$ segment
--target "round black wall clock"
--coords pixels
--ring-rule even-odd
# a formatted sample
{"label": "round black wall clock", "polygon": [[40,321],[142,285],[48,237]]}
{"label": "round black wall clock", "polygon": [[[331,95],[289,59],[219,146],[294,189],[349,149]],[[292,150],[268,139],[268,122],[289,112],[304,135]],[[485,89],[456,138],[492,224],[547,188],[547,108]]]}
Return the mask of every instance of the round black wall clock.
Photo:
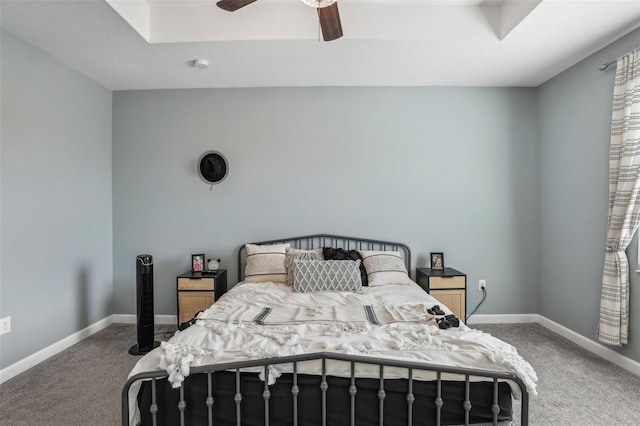
{"label": "round black wall clock", "polygon": [[201,156],[198,162],[198,171],[202,180],[209,184],[217,184],[223,181],[228,176],[228,164],[226,158],[221,153],[214,151],[208,151]]}

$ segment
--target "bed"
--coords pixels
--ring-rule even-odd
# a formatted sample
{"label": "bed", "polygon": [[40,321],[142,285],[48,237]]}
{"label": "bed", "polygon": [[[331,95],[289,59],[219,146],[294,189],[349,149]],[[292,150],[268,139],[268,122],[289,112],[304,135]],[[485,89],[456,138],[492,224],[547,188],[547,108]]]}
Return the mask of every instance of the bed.
{"label": "bed", "polygon": [[409,278],[411,252],[403,243],[322,234],[259,242],[241,246],[238,252],[238,284],[194,320],[193,324],[138,361],[122,391],[122,425],[399,425],[511,424],[514,413],[514,401],[519,401],[521,425],[528,425],[528,397],[536,392],[536,373],[511,345],[453,319],[450,310],[426,293]]}

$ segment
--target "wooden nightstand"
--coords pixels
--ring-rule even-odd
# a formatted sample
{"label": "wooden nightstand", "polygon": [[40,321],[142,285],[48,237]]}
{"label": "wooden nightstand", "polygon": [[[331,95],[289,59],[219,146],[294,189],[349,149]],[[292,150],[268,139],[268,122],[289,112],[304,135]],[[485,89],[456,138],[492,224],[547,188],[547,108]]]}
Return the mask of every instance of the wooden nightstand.
{"label": "wooden nightstand", "polygon": [[221,269],[215,274],[210,274],[194,273],[190,271],[184,273],[176,277],[177,299],[177,309],[178,325],[193,318],[198,311],[208,308],[227,291],[227,270]]}
{"label": "wooden nightstand", "polygon": [[466,319],[466,274],[451,268],[445,268],[444,271],[436,271],[429,268],[416,268],[416,282],[428,293],[451,309],[456,316],[464,322]]}

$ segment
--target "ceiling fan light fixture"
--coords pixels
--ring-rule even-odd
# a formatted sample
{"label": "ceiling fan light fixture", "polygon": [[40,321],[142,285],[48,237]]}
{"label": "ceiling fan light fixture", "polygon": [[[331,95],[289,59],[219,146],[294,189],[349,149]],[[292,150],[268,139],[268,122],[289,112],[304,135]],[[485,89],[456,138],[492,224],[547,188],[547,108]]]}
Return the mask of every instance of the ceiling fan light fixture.
{"label": "ceiling fan light fixture", "polygon": [[324,8],[330,6],[338,1],[336,0],[301,0],[302,2],[308,6],[315,8]]}

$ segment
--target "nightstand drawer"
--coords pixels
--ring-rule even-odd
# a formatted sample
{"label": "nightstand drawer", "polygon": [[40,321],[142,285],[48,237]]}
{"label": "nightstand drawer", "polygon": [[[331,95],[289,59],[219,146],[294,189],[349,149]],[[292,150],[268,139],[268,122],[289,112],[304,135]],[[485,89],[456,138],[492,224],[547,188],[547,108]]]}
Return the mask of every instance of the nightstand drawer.
{"label": "nightstand drawer", "polygon": [[429,289],[456,289],[465,288],[465,277],[463,276],[442,277],[436,276],[431,276],[429,279]]}
{"label": "nightstand drawer", "polygon": [[214,291],[214,278],[201,278],[197,279],[183,278],[178,278],[178,290],[205,290]]}

